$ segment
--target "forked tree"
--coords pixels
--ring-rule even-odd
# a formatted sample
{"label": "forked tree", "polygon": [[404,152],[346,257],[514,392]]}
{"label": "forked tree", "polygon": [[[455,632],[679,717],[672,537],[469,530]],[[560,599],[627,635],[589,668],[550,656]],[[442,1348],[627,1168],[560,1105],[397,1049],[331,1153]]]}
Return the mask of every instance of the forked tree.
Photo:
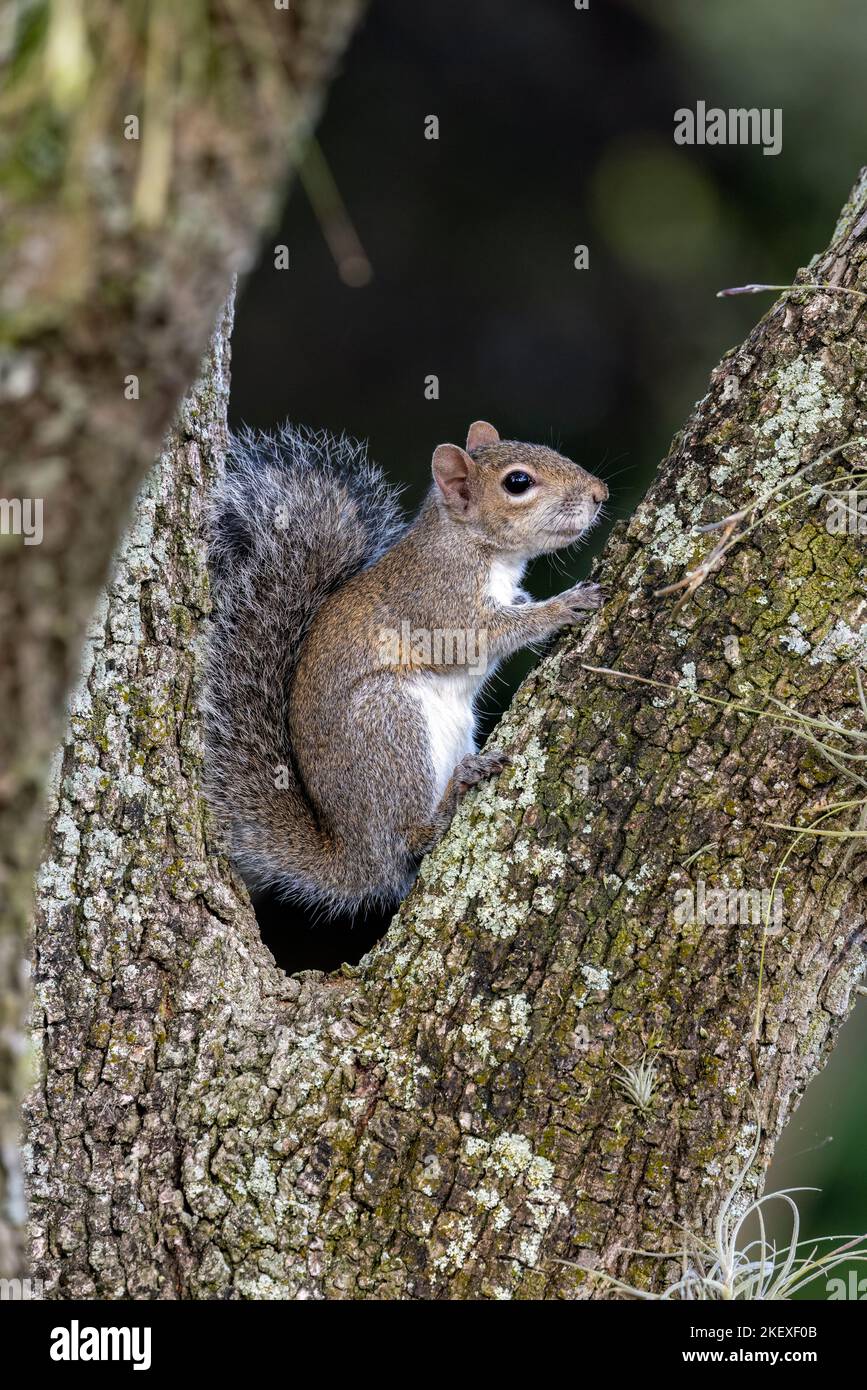
{"label": "forked tree", "polygon": [[[864,474],[867,247],[867,177],[861,176],[826,250],[787,293],[719,367],[631,521],[616,527],[596,572],[609,596],[603,612],[556,644],[521,688],[495,736],[513,759],[498,783],[473,791],[380,944],[355,968],[287,977],[263,946],[247,896],[223,857],[201,796],[202,747],[197,692],[208,599],[205,514],[225,442],[231,306],[221,311],[201,373],[116,545],[130,500],[188,386],[235,267],[246,265],[356,13],[356,4],[301,0],[287,13],[215,0],[197,10],[208,61],[176,82],[180,7],[152,5],[150,34],[130,28],[125,7],[89,8],[108,57],[90,83],[87,32],[54,78],[55,157],[10,191],[3,221],[5,337],[3,495],[44,497],[45,542],[0,548],[0,887],[4,906],[1,954],[0,1263],[13,1274],[23,1261],[23,1200],[15,1156],[17,1099],[25,1088],[30,1269],[55,1296],[587,1297],[611,1294],[592,1268],[658,1287],[665,1265],[630,1251],[679,1250],[681,1227],[702,1231],[753,1149],[745,1190],[760,1183],[776,1138],[852,1006],[863,963],[864,706],[856,673],[867,652],[863,547],[855,498]],[[30,960],[36,1068],[26,1069],[24,960]],[[38,78],[13,96],[19,117],[48,100]],[[69,725],[50,777],[47,840],[41,811],[49,751],[62,737],[64,711]],[[125,139],[124,118],[139,110],[144,144]],[[32,939],[30,882],[44,842]]]}
{"label": "forked tree", "polygon": [[356,967],[286,976],[263,945],[245,892],[222,857],[201,797],[201,729],[196,697],[208,601],[205,512],[226,437],[230,308],[221,317],[198,385],[142,493],[91,629],[53,790],[49,851],[41,869],[33,971],[42,1074],[26,1105],[34,1263],[48,1290],[68,1296],[582,1297],[612,1293],[586,1271],[605,1270],[652,1289],[667,1278],[665,1263],[630,1252],[672,1250],[711,1221],[747,1154],[754,1156],[742,1199],[759,1183],[776,1138],[852,1006],[863,963],[864,782],[859,769],[867,718],[857,667],[865,652],[865,591],[857,496],[863,473],[867,178],[860,180],[829,245],[803,278],[830,288],[787,291],[741,346],[723,359],[631,521],[616,527],[597,570],[609,598],[602,613],[558,642],[520,689],[495,735],[513,762],[495,783],[473,791],[379,945]]}

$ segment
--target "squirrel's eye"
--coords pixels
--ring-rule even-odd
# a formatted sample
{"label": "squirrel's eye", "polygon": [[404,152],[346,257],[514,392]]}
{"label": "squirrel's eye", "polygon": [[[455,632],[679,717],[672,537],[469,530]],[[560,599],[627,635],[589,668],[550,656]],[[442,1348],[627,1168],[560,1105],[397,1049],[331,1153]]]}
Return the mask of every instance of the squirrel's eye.
{"label": "squirrel's eye", "polygon": [[535,480],[525,472],[521,471],[513,471],[506,475],[502,481],[502,485],[507,492],[514,495],[518,495],[525,492],[534,485]]}

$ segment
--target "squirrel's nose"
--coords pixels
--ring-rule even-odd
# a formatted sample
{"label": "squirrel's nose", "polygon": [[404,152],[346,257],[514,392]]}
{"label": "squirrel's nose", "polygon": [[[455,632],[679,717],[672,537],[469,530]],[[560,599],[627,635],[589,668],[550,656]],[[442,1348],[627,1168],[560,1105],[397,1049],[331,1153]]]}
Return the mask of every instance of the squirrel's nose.
{"label": "squirrel's nose", "polygon": [[609,491],[607,484],[603,481],[595,478],[590,485],[590,495],[594,501],[601,504],[608,499]]}

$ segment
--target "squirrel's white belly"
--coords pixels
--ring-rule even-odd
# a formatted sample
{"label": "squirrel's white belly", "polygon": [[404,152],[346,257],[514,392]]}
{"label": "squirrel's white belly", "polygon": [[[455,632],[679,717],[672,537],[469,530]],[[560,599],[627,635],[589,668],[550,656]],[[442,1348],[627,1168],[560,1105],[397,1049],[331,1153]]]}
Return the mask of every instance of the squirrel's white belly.
{"label": "squirrel's white belly", "polygon": [[438,803],[457,764],[464,756],[476,751],[473,700],[481,680],[481,676],[462,670],[450,675],[426,674],[415,677],[412,682],[412,694],[419,704],[427,730],[430,756],[434,771],[435,787],[432,808]]}

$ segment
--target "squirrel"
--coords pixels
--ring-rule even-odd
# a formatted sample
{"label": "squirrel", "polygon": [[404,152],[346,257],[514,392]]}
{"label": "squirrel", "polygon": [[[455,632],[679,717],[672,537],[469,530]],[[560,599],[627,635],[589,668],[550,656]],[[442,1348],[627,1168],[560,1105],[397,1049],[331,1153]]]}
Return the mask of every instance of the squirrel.
{"label": "squirrel", "polygon": [[600,586],[582,582],[545,601],[533,601],[520,584],[529,559],[571,545],[594,525],[609,491],[604,482],[549,447],[501,439],[492,424],[478,420],[470,427],[465,447],[442,443],[432,455],[433,483],[415,521],[405,524],[393,489],[356,440],[285,426],[273,435],[244,430],[231,438],[212,507],[210,559],[213,604],[205,671],[205,786],[235,862],[252,891],[269,889],[329,916],[394,905],[406,895],[422,858],[440,839],[467,790],[504,769],[509,759],[499,749],[476,750],[474,704],[481,688],[505,656],[538,643],[602,604]]}

